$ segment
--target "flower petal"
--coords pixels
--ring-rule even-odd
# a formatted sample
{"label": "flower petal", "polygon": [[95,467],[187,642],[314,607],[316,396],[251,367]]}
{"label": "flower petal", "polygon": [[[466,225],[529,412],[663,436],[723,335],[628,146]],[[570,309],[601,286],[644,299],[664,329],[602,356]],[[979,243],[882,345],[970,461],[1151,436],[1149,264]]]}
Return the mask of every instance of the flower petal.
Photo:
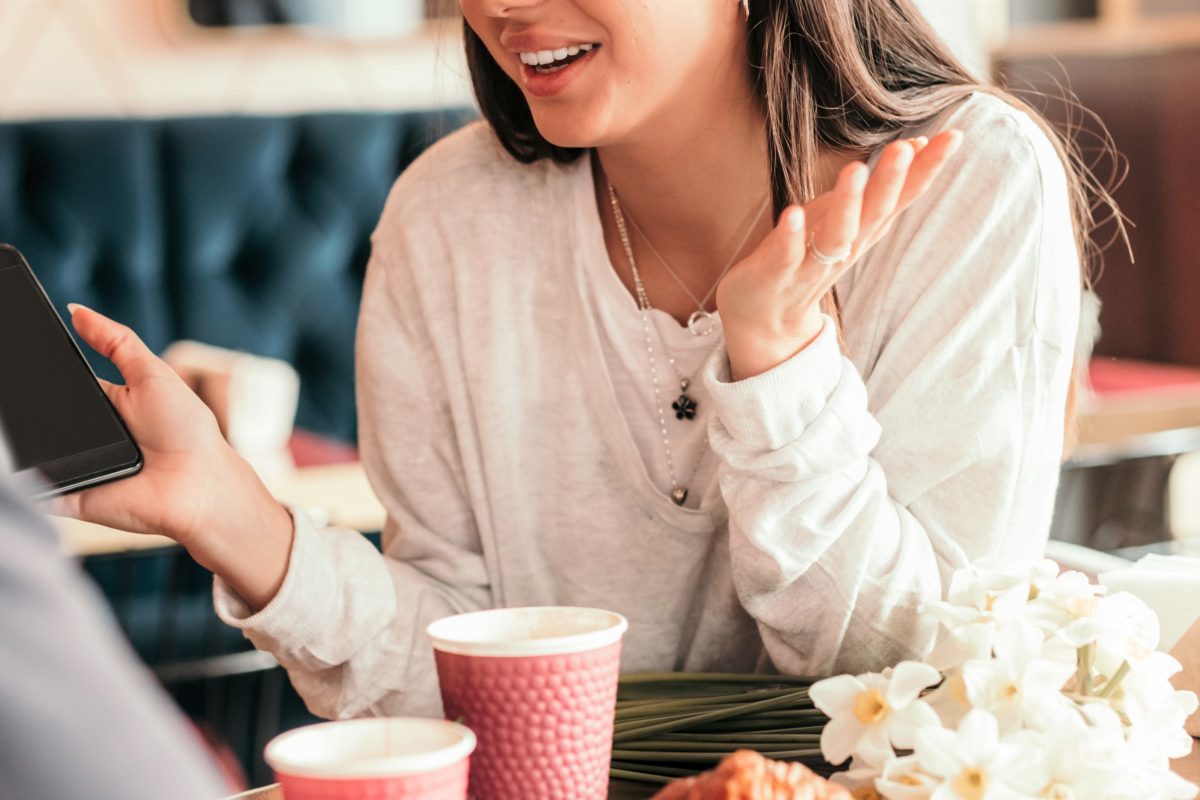
{"label": "flower petal", "polygon": [[915,733],[914,751],[921,768],[929,774],[946,778],[957,775],[965,766],[957,751],[958,747],[957,736],[953,731],[940,728],[922,728]]}
{"label": "flower petal", "polygon": [[893,745],[899,749],[909,750],[913,748],[915,741],[915,735],[917,730],[930,727],[935,728],[941,727],[941,721],[934,709],[925,701],[917,700],[902,709],[894,710],[889,716],[887,722],[888,734]]}
{"label": "flower petal", "polygon": [[894,710],[903,708],[915,700],[923,690],[940,682],[941,676],[937,670],[922,662],[906,661],[899,664],[893,672],[891,683],[886,692],[886,698],[889,706]]}
{"label": "flower petal", "polygon": [[855,752],[865,727],[853,715],[844,715],[831,718],[821,733],[820,746],[823,756],[830,764],[838,765],[846,761]]}
{"label": "flower petal", "polygon": [[831,718],[841,716],[852,712],[855,700],[858,694],[866,690],[865,685],[856,677],[849,675],[840,675],[835,677],[822,680],[812,685],[809,691],[809,696],[818,709]]}
{"label": "flower petal", "polygon": [[1010,623],[999,627],[994,645],[996,656],[1010,663],[1020,665],[1035,659],[1040,653],[1044,639],[1042,632],[1031,625],[1023,623]]}
{"label": "flower petal", "polygon": [[964,718],[960,724],[957,733],[959,755],[968,766],[983,764],[991,760],[997,750],[999,742],[999,726],[994,714],[978,709],[973,709]]}
{"label": "flower petal", "polygon": [[867,726],[863,734],[859,739],[855,753],[865,763],[880,767],[896,756],[890,744],[886,726],[882,724]]}

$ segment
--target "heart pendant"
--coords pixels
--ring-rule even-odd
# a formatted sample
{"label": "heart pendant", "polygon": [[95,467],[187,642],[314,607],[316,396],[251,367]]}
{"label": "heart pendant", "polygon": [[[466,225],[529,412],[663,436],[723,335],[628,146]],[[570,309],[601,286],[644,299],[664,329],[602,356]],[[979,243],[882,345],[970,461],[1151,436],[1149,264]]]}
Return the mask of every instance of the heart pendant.
{"label": "heart pendant", "polygon": [[688,495],[688,490],[683,487],[677,487],[672,490],[671,497],[672,501],[678,506],[683,506],[687,499]]}

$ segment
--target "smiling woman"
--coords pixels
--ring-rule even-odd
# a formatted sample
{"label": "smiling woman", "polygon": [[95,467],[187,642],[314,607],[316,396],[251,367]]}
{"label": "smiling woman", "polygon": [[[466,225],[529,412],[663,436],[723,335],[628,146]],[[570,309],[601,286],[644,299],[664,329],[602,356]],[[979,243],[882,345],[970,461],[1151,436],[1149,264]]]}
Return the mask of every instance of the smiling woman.
{"label": "smiling woman", "polygon": [[361,455],[388,514],[381,555],[353,532],[317,528],[301,510],[285,514],[221,442],[203,409],[130,332],[90,311],[74,315],[80,334],[119,365],[130,385],[111,394],[147,455],[142,476],[77,498],[76,514],[175,537],[217,574],[217,612],[285,664],[310,706],[329,717],[439,710],[432,654],[420,633],[434,618],[486,607],[570,605],[611,609],[630,619],[622,659],[625,670],[864,672],[928,652],[936,626],[919,612],[955,569],[983,556],[1040,557],[1049,525],[1076,351],[1087,219],[1080,179],[1060,142],[1019,103],[974,79],[944,47],[909,0],[462,0],[469,65],[484,119],[434,146],[398,180],[375,234],[359,323],[357,363]]}

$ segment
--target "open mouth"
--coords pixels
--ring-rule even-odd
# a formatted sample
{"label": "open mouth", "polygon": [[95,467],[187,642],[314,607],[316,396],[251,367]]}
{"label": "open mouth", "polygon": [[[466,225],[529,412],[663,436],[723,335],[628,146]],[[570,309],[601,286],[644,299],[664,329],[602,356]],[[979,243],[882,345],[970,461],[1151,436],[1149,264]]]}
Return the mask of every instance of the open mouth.
{"label": "open mouth", "polygon": [[586,57],[602,45],[596,43],[566,47],[551,51],[521,52],[519,56],[522,63],[532,71],[538,74],[550,74],[563,69],[575,62]]}

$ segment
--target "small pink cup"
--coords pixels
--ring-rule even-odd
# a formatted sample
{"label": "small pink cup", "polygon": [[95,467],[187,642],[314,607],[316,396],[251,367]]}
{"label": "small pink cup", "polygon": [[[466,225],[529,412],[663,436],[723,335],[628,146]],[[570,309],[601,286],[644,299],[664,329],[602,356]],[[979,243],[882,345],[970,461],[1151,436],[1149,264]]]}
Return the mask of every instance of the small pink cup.
{"label": "small pink cup", "polygon": [[264,755],[282,787],[285,800],[467,800],[468,760],[476,745],[474,733],[460,724],[439,720],[409,718],[369,718],[315,724],[281,734],[268,743]]}
{"label": "small pink cup", "polygon": [[461,721],[477,733],[480,745],[470,765],[470,790],[473,800],[605,800],[607,792],[622,635],[629,625],[623,616],[605,610],[561,607],[496,609],[450,617],[430,624],[427,631],[433,642],[442,697],[447,718]]}

